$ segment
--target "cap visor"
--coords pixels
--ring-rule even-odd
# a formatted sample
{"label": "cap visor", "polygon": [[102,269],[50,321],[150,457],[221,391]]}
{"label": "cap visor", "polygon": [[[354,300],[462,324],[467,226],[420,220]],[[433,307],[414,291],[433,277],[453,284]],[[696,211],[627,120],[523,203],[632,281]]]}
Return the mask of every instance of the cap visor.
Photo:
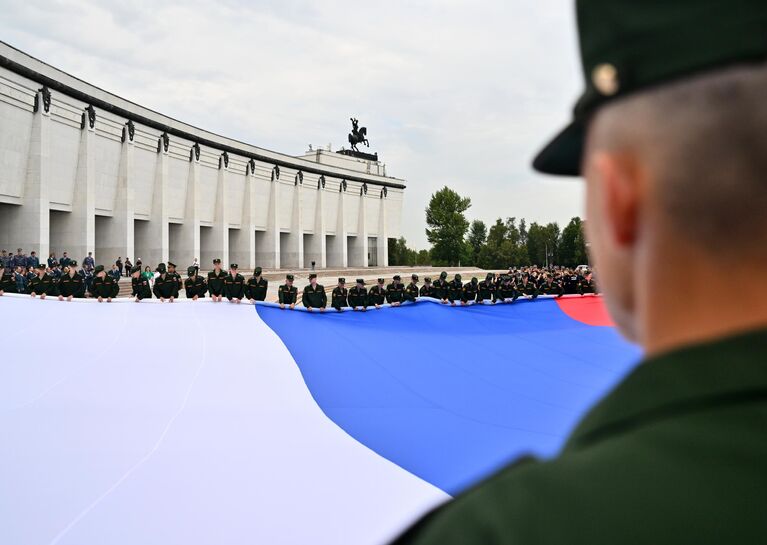
{"label": "cap visor", "polygon": [[584,139],[584,127],[581,121],[573,121],[540,151],[533,161],[533,167],[536,171],[547,174],[566,176],[580,176]]}

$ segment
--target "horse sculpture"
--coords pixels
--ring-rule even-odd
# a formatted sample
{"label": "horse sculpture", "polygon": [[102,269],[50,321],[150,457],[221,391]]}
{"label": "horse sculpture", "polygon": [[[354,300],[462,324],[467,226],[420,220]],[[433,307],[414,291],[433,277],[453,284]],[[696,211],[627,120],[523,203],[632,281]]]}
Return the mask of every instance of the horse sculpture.
{"label": "horse sculpture", "polygon": [[369,142],[366,137],[367,131],[366,127],[358,127],[358,120],[355,118],[350,118],[352,122],[352,132],[348,134],[348,139],[352,150],[359,152],[359,150],[356,144],[363,143],[369,148]]}

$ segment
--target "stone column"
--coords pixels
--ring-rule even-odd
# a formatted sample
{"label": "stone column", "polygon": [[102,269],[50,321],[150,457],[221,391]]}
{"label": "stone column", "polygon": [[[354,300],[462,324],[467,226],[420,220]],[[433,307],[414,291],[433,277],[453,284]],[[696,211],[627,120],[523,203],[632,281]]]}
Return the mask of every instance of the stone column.
{"label": "stone column", "polygon": [[169,256],[169,218],[167,207],[168,154],[168,153],[161,138],[160,149],[157,155],[153,196],[150,218],[147,225],[135,231],[135,244],[137,256],[141,258],[144,266],[148,265],[153,268],[160,262],[167,263]]}
{"label": "stone column", "polygon": [[[315,207],[315,217],[313,233],[310,239],[310,245],[306,250],[307,258],[308,262],[315,261],[317,268],[323,269],[327,267],[327,252],[324,201],[325,190],[324,187],[324,178],[319,178],[317,185],[317,195]],[[308,267],[310,264],[305,261],[304,266]]]}
{"label": "stone column", "polygon": [[332,266],[348,267],[348,257],[347,234],[345,223],[345,188],[343,187],[344,181],[339,189],[336,228],[336,232],[331,244],[327,247],[328,259]]}
{"label": "stone column", "polygon": [[7,236],[13,247],[8,250],[15,252],[16,247],[21,247],[28,256],[31,250],[37,251],[41,261],[46,260],[50,250],[50,203],[49,199],[50,167],[50,95],[46,87],[37,92],[36,102],[37,110],[34,114],[27,163],[26,178],[23,190],[22,206],[17,208],[18,221],[9,222],[10,232]]}
{"label": "stone column", "polygon": [[217,184],[215,215],[211,233],[211,246],[202,249],[202,258],[201,263],[211,263],[214,258],[221,258],[223,268],[228,268],[230,263],[229,254],[229,216],[226,204],[226,196],[228,192],[228,185],[227,181],[228,173],[228,160],[224,160],[222,155],[219,165]]}
{"label": "stone column", "polygon": [[386,214],[386,204],[387,202],[385,189],[382,189],[380,195],[379,223],[378,227],[377,248],[377,256],[378,266],[383,267],[388,267],[388,240]]}
{"label": "stone column", "polygon": [[93,253],[97,264],[103,264],[108,268],[120,254],[98,256],[95,251],[95,110],[90,109],[90,115],[94,116],[92,126],[88,108],[83,115],[84,127],[81,132],[78,160],[71,205],[71,212],[64,217],[61,226],[63,233],[58,233],[56,237],[61,239],[64,247],[75,260],[82,261],[89,251]]}
{"label": "stone column", "polygon": [[254,171],[249,164],[246,168],[245,178],[243,186],[242,203],[242,212],[240,224],[240,229],[231,230],[229,243],[231,260],[238,263],[242,272],[249,271],[255,267],[255,224],[254,220],[255,194],[255,182]]}
{"label": "stone column", "polygon": [[[100,227],[99,237],[100,241],[99,246],[100,258],[109,259],[112,255],[130,259],[134,263],[136,258],[134,246],[134,145],[133,138],[134,130],[131,122],[124,127],[116,195],[113,207],[113,216]],[[78,255],[77,260],[81,259]]]}
{"label": "stone column", "polygon": [[260,266],[279,269],[281,265],[280,252],[279,209],[280,193],[280,184],[276,169],[273,169],[269,192],[269,201],[267,222],[265,232],[261,238],[262,244],[258,249],[257,261]]}
{"label": "stone column", "polygon": [[199,155],[199,147],[193,147],[190,152],[190,160],[186,188],[185,209],[183,223],[178,228],[178,240],[173,243],[179,248],[174,250],[174,254],[170,259],[177,259],[176,264],[183,269],[193,262],[196,257],[200,263],[208,269],[211,263],[202,261],[201,250],[200,215],[197,199],[200,173]]}
{"label": "stone column", "polygon": [[355,246],[357,254],[354,259],[355,265],[360,266],[364,268],[368,267],[368,233],[366,213],[366,198],[367,186],[363,186],[360,191],[358,217],[357,242]]}
{"label": "stone column", "polygon": [[301,191],[304,184],[297,182],[294,184],[292,202],[291,228],[287,238],[286,248],[280,248],[282,265],[287,265],[292,267],[303,268],[304,264],[303,223],[302,204]]}

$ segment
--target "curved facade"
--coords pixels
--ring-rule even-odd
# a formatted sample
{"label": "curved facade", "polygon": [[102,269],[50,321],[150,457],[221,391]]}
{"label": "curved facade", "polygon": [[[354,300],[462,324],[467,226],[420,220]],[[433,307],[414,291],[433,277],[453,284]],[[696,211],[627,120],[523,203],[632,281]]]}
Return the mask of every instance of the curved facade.
{"label": "curved facade", "polygon": [[205,269],[215,257],[239,263],[241,268],[304,268],[314,261],[317,268],[387,266],[387,237],[399,237],[404,181],[386,176],[383,163],[317,150],[297,158],[252,146],[193,127],[110,94],[0,42],[0,248],[36,250],[42,258],[65,251],[78,260],[91,251],[98,262],[110,263],[119,256],[152,264],[171,260],[184,267],[197,256]]}

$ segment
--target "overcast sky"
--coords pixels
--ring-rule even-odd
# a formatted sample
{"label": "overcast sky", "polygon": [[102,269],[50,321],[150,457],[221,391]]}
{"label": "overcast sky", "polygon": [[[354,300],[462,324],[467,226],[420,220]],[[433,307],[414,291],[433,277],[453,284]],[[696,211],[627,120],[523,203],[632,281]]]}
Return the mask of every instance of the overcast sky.
{"label": "overcast sky", "polygon": [[445,185],[472,199],[469,217],[491,223],[498,217],[516,216],[535,221],[564,223],[582,211],[582,183],[534,175],[529,165],[534,152],[567,120],[581,86],[572,0],[421,0],[374,2],[237,1],[68,1],[0,0],[0,39],[99,87],[188,123],[265,148],[295,155],[305,152],[309,144],[343,146],[350,128],[349,117],[355,115],[367,129],[371,147],[387,165],[387,173],[407,180],[402,230],[412,248],[426,248],[424,209],[431,194]]}

